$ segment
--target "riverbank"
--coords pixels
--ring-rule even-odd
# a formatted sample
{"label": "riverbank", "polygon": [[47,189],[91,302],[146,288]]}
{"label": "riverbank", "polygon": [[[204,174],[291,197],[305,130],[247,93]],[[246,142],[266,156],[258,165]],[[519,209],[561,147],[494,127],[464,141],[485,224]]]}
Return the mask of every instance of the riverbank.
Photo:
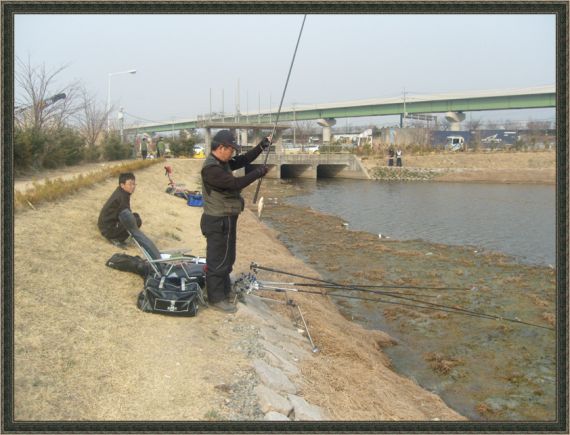
{"label": "riverbank", "polygon": [[527,183],[535,183],[554,184],[556,172],[556,154],[554,150],[529,152],[507,152],[503,151],[483,152],[450,152],[403,156],[403,168],[388,167],[385,158],[362,158],[363,163],[372,178],[386,180],[427,180],[455,182]]}
{"label": "riverbank", "polygon": [[[195,318],[177,318],[142,313],[136,307],[136,298],[143,285],[140,277],[108,268],[104,262],[118,250],[99,235],[96,225],[98,210],[116,186],[116,180],[108,180],[65,199],[20,212],[15,215],[14,278],[15,283],[14,412],[17,420],[186,420],[252,420],[268,418],[255,388],[264,383],[254,361],[261,359],[272,365],[278,365],[264,341],[276,346],[283,340],[271,338],[271,330],[280,337],[298,334],[290,308],[278,302],[267,302],[266,308],[254,309],[253,304],[242,306],[236,315],[226,315],[203,308]],[[393,339],[384,332],[368,330],[345,319],[329,299],[319,295],[294,295],[290,297],[300,307],[319,353],[312,353],[307,338],[295,341],[307,351],[287,361],[297,368],[298,374],[288,374],[297,389],[296,395],[322,410],[324,418],[332,420],[463,420],[462,416],[451,409],[437,396],[391,370],[384,349],[394,345]],[[156,165],[137,172],[137,189],[130,204],[143,218],[143,231],[161,248],[192,247],[193,254],[204,255],[205,241],[199,230],[200,209],[186,206],[183,200],[164,193],[167,183],[162,166]],[[261,223],[251,210],[246,210],[240,219],[238,230],[238,259],[234,270],[237,275],[248,271],[251,261],[312,276],[318,275],[311,265],[293,255],[278,239],[278,233]],[[192,189],[196,186],[202,161],[177,159],[168,162],[173,166],[175,180]],[[139,255],[133,246],[126,253]],[[310,419],[291,413],[290,418]],[[280,394],[291,402],[286,393]]]}

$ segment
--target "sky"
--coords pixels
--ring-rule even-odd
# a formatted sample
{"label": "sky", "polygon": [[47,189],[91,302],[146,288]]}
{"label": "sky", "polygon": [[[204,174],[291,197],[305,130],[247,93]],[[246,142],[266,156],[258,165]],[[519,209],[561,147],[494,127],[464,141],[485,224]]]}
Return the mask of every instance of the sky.
{"label": "sky", "polygon": [[[114,108],[124,107],[126,125],[190,119],[210,111],[233,113],[239,98],[241,113],[278,108],[303,19],[302,15],[21,15],[15,17],[15,57],[52,70],[67,66],[57,77],[62,85],[78,79],[105,106],[107,100],[109,73],[136,69],[136,74],[119,74],[111,76],[111,100]],[[555,84],[555,15],[312,15],[308,14],[282,107],[363,99],[403,96],[404,89],[409,98],[426,94],[481,90],[523,88]],[[554,119],[554,109],[478,112],[471,114],[473,119]],[[377,124],[390,123],[389,117],[376,117]]]}

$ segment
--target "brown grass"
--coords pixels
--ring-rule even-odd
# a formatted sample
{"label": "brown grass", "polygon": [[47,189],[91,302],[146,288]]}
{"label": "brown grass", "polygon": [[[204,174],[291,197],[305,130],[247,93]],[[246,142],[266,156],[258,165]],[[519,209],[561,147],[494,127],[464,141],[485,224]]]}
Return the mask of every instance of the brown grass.
{"label": "brown grass", "polygon": [[105,168],[87,175],[80,174],[70,179],[56,178],[47,178],[42,182],[32,182],[33,187],[23,191],[15,190],[14,204],[15,212],[29,207],[33,208],[43,202],[48,202],[57,200],[69,195],[113,177],[117,177],[121,172],[130,172],[148,167],[157,163],[163,163],[165,159],[150,159],[148,160],[136,160],[128,163],[124,163]]}
{"label": "brown grass", "polygon": [[[102,238],[96,227],[98,211],[116,186],[116,180],[108,179],[83,191],[17,214],[14,229],[15,333],[14,412],[17,420],[180,420],[228,419],[230,414],[225,394],[214,387],[221,384],[238,385],[251,369],[246,343],[256,343],[258,323],[240,312],[231,317],[203,308],[195,318],[177,318],[142,313],[135,307],[136,298],[142,286],[141,277],[107,268],[104,263],[117,249]],[[379,331],[369,331],[344,319],[332,303],[320,295],[295,295],[295,299],[302,309],[312,337],[320,351],[301,363],[302,378],[294,379],[302,388],[301,394],[311,403],[325,407],[331,418],[339,420],[454,420],[463,419],[436,396],[390,370],[390,362],[381,349],[394,343],[389,336]],[[137,171],[137,189],[131,200],[132,209],[142,215],[144,232],[161,248],[191,247],[194,254],[205,255],[205,241],[198,228],[202,209],[187,206],[183,200],[164,193],[167,181],[161,166],[156,165]],[[277,233],[262,225],[253,213],[246,211],[241,215],[238,227],[238,250],[234,274],[248,271],[251,261],[311,276],[318,276],[309,266],[293,256],[277,239]],[[177,182],[186,183],[198,173],[201,161],[172,160]],[[140,254],[132,247],[125,252],[132,255]]]}

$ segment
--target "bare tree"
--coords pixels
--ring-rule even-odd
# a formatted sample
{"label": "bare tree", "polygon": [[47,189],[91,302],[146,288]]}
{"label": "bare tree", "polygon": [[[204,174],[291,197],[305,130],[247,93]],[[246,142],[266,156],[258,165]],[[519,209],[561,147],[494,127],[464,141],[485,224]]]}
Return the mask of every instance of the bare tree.
{"label": "bare tree", "polygon": [[479,130],[482,125],[482,123],[480,119],[470,119],[470,120],[466,122],[466,126],[469,131],[472,131]]}
{"label": "bare tree", "polygon": [[442,131],[446,131],[450,130],[451,124],[444,116],[441,121],[439,123],[439,129]]}
{"label": "bare tree", "polygon": [[99,138],[105,127],[108,113],[103,104],[99,104],[93,96],[89,93],[85,87],[80,88],[80,112],[76,116],[80,131],[88,147],[94,147],[97,143]]}
{"label": "bare tree", "polygon": [[15,112],[16,122],[22,127],[28,127],[39,130],[53,127],[58,128],[65,124],[77,111],[76,97],[78,88],[77,83],[72,83],[65,86],[58,86],[56,82],[59,74],[67,67],[63,66],[48,72],[44,63],[40,66],[33,66],[29,58],[26,63],[17,57],[16,68],[16,76],[17,94]]}
{"label": "bare tree", "polygon": [[314,130],[314,124],[310,121],[295,121],[295,129],[296,141],[299,143],[304,144],[308,143],[309,138]]}
{"label": "bare tree", "polygon": [[519,126],[519,124],[517,121],[507,120],[506,120],[504,124],[506,130],[517,130]]}

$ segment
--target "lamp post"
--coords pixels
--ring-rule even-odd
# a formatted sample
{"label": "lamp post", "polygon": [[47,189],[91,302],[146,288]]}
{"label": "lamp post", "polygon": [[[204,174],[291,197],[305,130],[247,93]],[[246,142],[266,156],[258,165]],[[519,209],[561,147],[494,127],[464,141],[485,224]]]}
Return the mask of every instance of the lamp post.
{"label": "lamp post", "polygon": [[107,132],[111,131],[110,130],[110,121],[111,99],[111,77],[115,75],[124,74],[134,74],[136,73],[136,69],[131,69],[133,70],[122,71],[118,72],[108,73],[108,85],[107,106]]}

